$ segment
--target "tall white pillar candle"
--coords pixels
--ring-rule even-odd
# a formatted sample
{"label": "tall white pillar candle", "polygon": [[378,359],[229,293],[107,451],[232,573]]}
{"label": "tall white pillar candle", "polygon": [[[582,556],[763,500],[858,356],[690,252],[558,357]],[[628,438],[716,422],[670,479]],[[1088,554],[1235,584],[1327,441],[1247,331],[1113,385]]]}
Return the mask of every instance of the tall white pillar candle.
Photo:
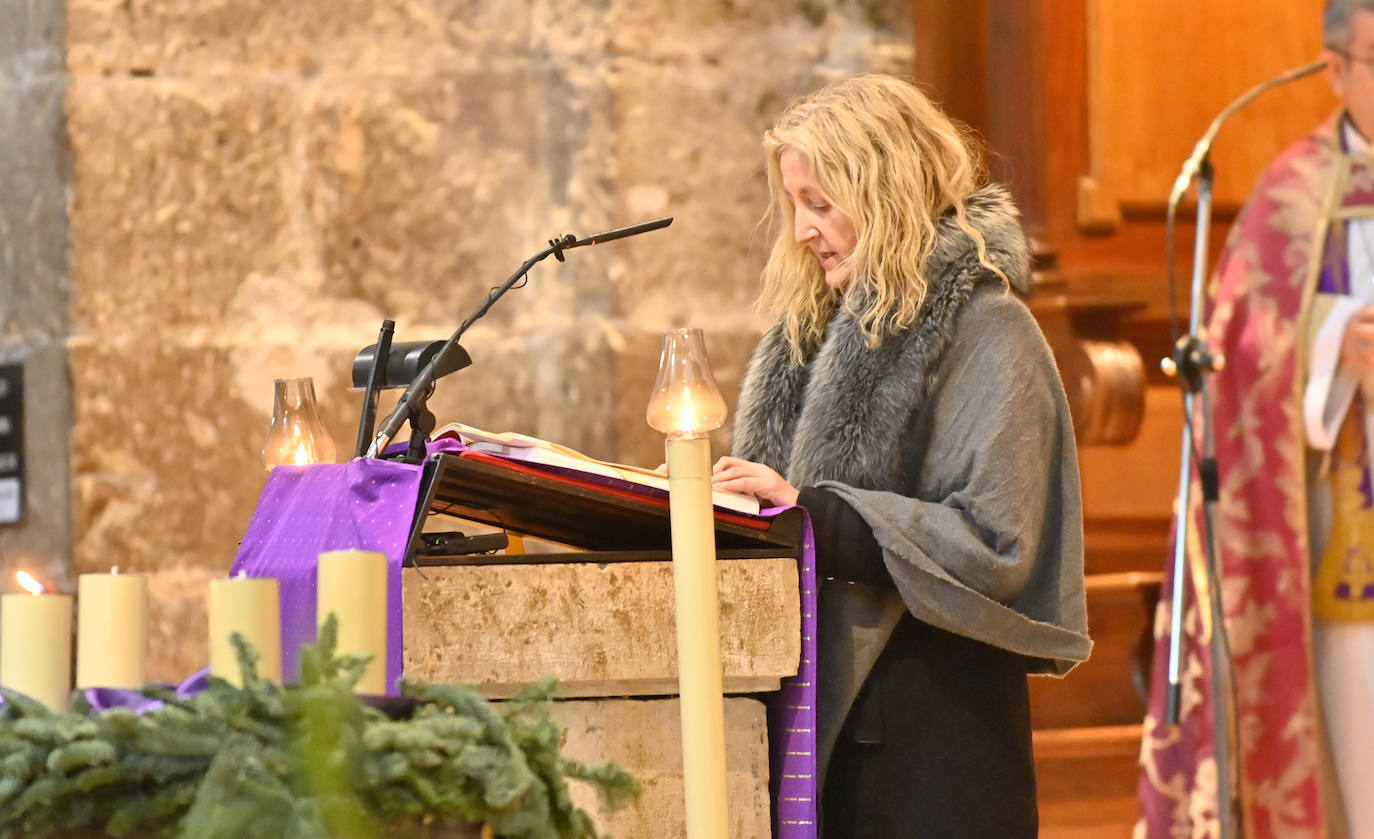
{"label": "tall white pillar candle", "polygon": [[317,583],[317,621],[321,626],[331,613],[337,615],[339,624],[337,655],[370,655],[371,659],[356,689],[360,694],[386,694],[388,569],[386,555],[377,552],[346,550],[325,552],[319,555]]}
{"label": "tall white pillar candle", "polygon": [[280,599],[278,579],[270,578],[241,577],[211,580],[209,585],[210,673],[242,687],[241,672],[236,653],[230,639],[234,633],[239,633],[258,655],[257,672],[262,679],[278,682],[282,679]]}
{"label": "tall white pillar candle", "polygon": [[147,577],[136,574],[81,574],[78,579],[77,602],[77,688],[82,689],[91,687],[138,688],[144,684],[147,641]]}
{"label": "tall white pillar candle", "polygon": [[709,438],[668,439],[665,450],[669,477],[670,516],[674,581],[686,816],[686,836],[690,839],[712,839],[729,836],[727,799],[721,653],[718,623],[718,597],[712,500]]}

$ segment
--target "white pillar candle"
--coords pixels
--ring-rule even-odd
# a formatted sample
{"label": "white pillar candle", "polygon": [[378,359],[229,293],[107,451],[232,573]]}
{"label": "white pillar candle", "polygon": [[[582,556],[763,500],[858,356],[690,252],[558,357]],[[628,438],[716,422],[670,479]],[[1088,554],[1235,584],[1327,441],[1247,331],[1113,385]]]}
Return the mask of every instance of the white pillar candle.
{"label": "white pillar candle", "polygon": [[241,576],[235,578],[211,580],[209,586],[210,674],[242,687],[241,673],[236,653],[230,639],[234,632],[242,635],[258,654],[257,671],[261,678],[277,682],[282,680],[280,597],[278,580],[271,578],[252,578]]}
{"label": "white pillar candle", "polygon": [[144,684],[147,641],[147,579],[144,575],[111,573],[107,574],[81,574],[78,579],[77,602],[77,688],[106,687],[133,689]]}
{"label": "white pillar candle", "polygon": [[319,555],[317,582],[317,622],[322,626],[331,612],[337,616],[339,629],[336,655],[370,655],[371,659],[356,689],[360,694],[386,694],[388,569],[386,555],[377,552],[345,550],[325,552]]}
{"label": "white pillar candle", "polygon": [[0,685],[30,697],[55,709],[66,709],[71,688],[71,655],[72,599],[70,595],[17,593],[0,596]]}
{"label": "white pillar candle", "polygon": [[729,836],[722,681],[722,664],[718,623],[718,599],[709,438],[668,439],[665,451],[669,477],[670,516],[675,597],[679,687],[684,770],[687,839],[712,839]]}

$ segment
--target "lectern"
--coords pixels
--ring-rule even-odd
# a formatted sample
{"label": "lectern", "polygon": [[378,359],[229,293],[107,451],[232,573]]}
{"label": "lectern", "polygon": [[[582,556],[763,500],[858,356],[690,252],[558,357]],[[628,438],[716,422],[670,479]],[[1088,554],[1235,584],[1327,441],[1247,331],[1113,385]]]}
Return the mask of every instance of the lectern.
{"label": "lectern", "polygon": [[[666,492],[625,481],[468,451],[436,453],[427,458],[403,577],[405,673],[413,679],[477,683],[490,697],[507,697],[550,672],[558,677],[569,700],[558,704],[569,754],[584,759],[615,759],[646,783],[639,805],[600,820],[602,829],[615,836],[682,837],[683,814],[668,503]],[[797,563],[802,527],[799,510],[768,517],[747,515],[717,508],[715,512],[728,751],[731,839],[767,839],[772,835],[768,783],[768,743],[764,698],[799,669],[801,624]],[[425,526],[443,514],[554,542],[559,549],[544,553],[435,556]]]}

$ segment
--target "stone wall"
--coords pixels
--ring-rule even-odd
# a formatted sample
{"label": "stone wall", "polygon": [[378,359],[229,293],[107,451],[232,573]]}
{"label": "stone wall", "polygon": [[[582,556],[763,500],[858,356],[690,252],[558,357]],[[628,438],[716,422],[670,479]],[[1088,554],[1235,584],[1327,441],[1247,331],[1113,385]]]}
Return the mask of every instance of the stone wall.
{"label": "stone wall", "polygon": [[668,230],[569,254],[565,265],[548,259],[467,334],[473,367],[441,382],[431,405],[440,419],[536,434],[605,458],[657,464],[662,442],[642,420],[662,328],[704,326],[720,383],[731,400],[760,324],[751,309],[766,241],[759,135],[787,100],[832,78],[866,70],[908,71],[912,61],[907,0],[820,3],[813,0],[603,0],[591,2],[488,0],[331,0],[324,2],[145,0],[0,0],[0,16],[21,24],[0,34],[0,133],[21,138],[20,162],[0,161],[0,353],[34,358],[29,400],[45,407],[31,440],[54,451],[34,514],[23,530],[0,534],[0,550],[24,534],[53,558],[72,556],[71,573],[120,566],[154,575],[150,678],[176,679],[204,662],[204,580],[226,571],[266,476],[258,463],[276,376],[312,375],[341,456],[353,450],[360,396],[347,390],[351,357],[392,317],[399,341],[446,337],[516,266],[557,234],[586,234],[666,214],[677,218]]}
{"label": "stone wall", "polygon": [[0,590],[10,591],[14,570],[21,566],[62,587],[69,586],[72,507],[67,443],[73,414],[67,371],[67,310],[69,291],[66,209],[69,161],[66,145],[64,99],[67,83],[62,6],[49,0],[0,0],[0,364],[23,363],[25,384],[24,453],[25,493],[21,523],[0,527]]}

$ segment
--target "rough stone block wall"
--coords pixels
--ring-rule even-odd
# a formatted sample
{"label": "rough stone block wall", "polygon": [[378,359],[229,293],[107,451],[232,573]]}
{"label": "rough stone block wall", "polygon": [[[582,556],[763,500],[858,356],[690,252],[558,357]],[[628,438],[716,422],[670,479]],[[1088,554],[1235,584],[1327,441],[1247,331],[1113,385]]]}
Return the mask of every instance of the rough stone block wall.
{"label": "rough stone block wall", "polygon": [[446,337],[523,260],[562,232],[583,235],[662,215],[677,217],[667,230],[545,261],[467,334],[473,367],[441,382],[431,404],[439,419],[536,434],[603,457],[653,465],[661,460],[661,440],[642,420],[662,328],[704,326],[720,384],[732,403],[749,349],[763,325],[751,310],[767,240],[759,136],[785,102],[833,77],[869,70],[910,70],[910,5],[904,0],[596,0],[330,0],[323,2],[148,0],[0,0],[0,18],[21,26],[0,29],[0,135],[21,145],[23,164],[0,163],[0,354],[33,357],[45,412],[31,440],[54,446],[42,517],[0,537],[0,551],[20,538],[43,539],[55,570],[73,573],[120,567],[153,575],[150,678],[177,679],[205,662],[204,583],[227,570],[265,479],[258,456],[270,415],[273,377],[311,375],[341,456],[353,449],[360,399],[347,390],[351,358],[392,317],[399,341]]}

